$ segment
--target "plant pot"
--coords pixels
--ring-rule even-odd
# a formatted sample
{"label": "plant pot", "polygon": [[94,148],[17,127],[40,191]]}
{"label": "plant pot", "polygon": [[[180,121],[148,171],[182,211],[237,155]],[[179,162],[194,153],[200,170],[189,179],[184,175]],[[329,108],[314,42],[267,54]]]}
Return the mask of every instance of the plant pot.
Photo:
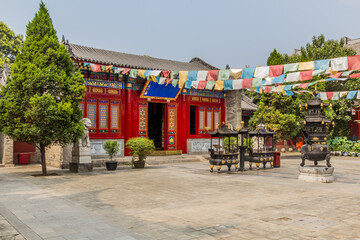
{"label": "plant pot", "polygon": [[333,156],[335,155],[335,151],[331,151],[330,153],[332,157]]}
{"label": "plant pot", "polygon": [[354,152],[350,152],[350,156],[355,157],[356,155],[356,153]]}
{"label": "plant pot", "polygon": [[335,156],[341,156],[341,151],[335,151]]}
{"label": "plant pot", "polygon": [[144,168],[145,166],[145,161],[134,161],[133,166],[134,164],[134,168]]}
{"label": "plant pot", "polygon": [[342,152],[342,155],[345,156],[349,156],[349,152]]}
{"label": "plant pot", "polygon": [[117,167],[118,163],[115,161],[111,162],[106,162],[106,168],[108,171],[112,171],[117,169]]}

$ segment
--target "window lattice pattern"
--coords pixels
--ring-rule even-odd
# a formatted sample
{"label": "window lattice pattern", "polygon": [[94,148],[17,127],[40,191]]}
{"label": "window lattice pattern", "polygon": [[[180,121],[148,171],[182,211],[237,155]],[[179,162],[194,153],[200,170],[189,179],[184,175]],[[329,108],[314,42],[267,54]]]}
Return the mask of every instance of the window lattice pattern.
{"label": "window lattice pattern", "polygon": [[147,115],[146,117],[147,112],[146,114],[147,108],[145,107],[140,107],[139,110],[139,130],[147,130],[146,127],[146,121]]}
{"label": "window lattice pattern", "polygon": [[219,112],[214,112],[214,125],[216,128],[217,124],[220,124],[220,116]]}
{"label": "window lattice pattern", "polygon": [[175,109],[169,109],[169,117],[168,115],[169,119],[169,130],[175,130]]}
{"label": "window lattice pattern", "polygon": [[120,127],[118,126],[119,120],[119,107],[117,106],[111,106],[111,128],[113,129],[117,129]]}
{"label": "window lattice pattern", "polygon": [[203,111],[199,111],[199,129],[204,129],[205,127],[205,112]]}
{"label": "window lattice pattern", "polygon": [[211,111],[207,111],[207,127],[211,129],[212,129],[212,112]]}
{"label": "window lattice pattern", "polygon": [[107,121],[108,111],[108,107],[105,105],[100,105],[99,107],[99,111],[100,117],[99,115],[100,123],[99,121],[100,128],[107,128]]}
{"label": "window lattice pattern", "polygon": [[87,107],[87,119],[88,117],[91,121],[91,127],[94,128],[96,127],[96,105],[94,104],[88,104]]}

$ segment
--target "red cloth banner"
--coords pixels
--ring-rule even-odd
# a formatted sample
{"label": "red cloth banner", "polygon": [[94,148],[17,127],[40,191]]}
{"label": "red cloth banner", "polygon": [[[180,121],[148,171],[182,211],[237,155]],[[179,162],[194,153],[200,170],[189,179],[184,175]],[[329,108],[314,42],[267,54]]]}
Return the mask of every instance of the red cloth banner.
{"label": "red cloth banner", "polygon": [[273,66],[269,66],[269,77],[276,77],[282,75],[283,70],[284,66],[285,65],[271,65]]}
{"label": "red cloth banner", "polygon": [[354,73],[356,74],[352,74],[351,73],[350,78],[360,78],[360,73]]}
{"label": "red cloth banner", "polygon": [[357,56],[349,56],[348,59],[348,70],[360,70],[360,55],[355,55]]}
{"label": "red cloth banner", "polygon": [[252,88],[252,83],[253,79],[251,78],[247,79],[243,79],[242,84],[242,88]]}
{"label": "red cloth banner", "polygon": [[170,75],[171,71],[163,70],[162,73],[165,78],[166,78]]}
{"label": "red cloth banner", "polygon": [[98,64],[94,64],[94,67],[92,71],[95,72],[101,72],[101,66]]}
{"label": "red cloth banner", "polygon": [[122,74],[124,74],[128,73],[131,69],[129,68],[125,68],[122,72]]}
{"label": "red cloth banner", "polygon": [[308,87],[307,86],[310,84],[308,83],[302,83],[304,84],[300,84],[299,87],[300,88],[304,89]]}
{"label": "red cloth banner", "polygon": [[328,99],[331,100],[333,96],[333,92],[326,92]]}
{"label": "red cloth banner", "polygon": [[196,89],[205,89],[207,82],[205,81],[199,81],[198,88]]}
{"label": "red cloth banner", "polygon": [[266,86],[264,90],[265,93],[270,93],[271,90],[271,86]]}
{"label": "red cloth banner", "polygon": [[208,71],[207,79],[205,80],[210,81],[217,81],[218,79],[219,70],[212,70]]}
{"label": "red cloth banner", "polygon": [[309,80],[313,78],[312,74],[313,70],[307,70],[309,71],[304,71],[300,72],[300,76],[299,80],[302,81],[304,81]]}
{"label": "red cloth banner", "polygon": [[341,76],[342,72],[340,72],[336,73],[334,76],[334,74],[330,74],[329,78],[339,78]]}

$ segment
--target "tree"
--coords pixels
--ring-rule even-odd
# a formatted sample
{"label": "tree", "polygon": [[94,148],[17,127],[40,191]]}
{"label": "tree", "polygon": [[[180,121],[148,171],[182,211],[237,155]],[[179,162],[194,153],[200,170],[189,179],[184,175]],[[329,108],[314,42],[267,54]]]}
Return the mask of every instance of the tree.
{"label": "tree", "polygon": [[273,52],[270,53],[270,55],[267,60],[267,64],[268,66],[275,65],[279,65],[284,64],[284,58],[280,53],[279,54],[275,48],[273,51]]}
{"label": "tree", "polygon": [[23,36],[21,35],[15,35],[15,34],[4,22],[0,21],[0,68],[2,68],[4,63],[10,64],[14,62],[15,58],[15,57],[19,52],[22,46],[23,42]]}
{"label": "tree", "polygon": [[83,78],[79,72],[74,73],[74,65],[67,50],[59,42],[49,14],[43,2],[41,1],[39,10],[31,22],[27,25],[26,38],[20,53],[16,56],[15,61],[12,65],[11,76],[7,84],[2,90],[2,98],[0,98],[0,130],[15,140],[29,143],[38,147],[41,153],[41,157],[42,171],[43,175],[47,175],[45,156],[45,148],[53,144],[59,144],[63,145],[75,141],[80,138],[83,133],[84,128],[81,122],[82,114],[78,106],[84,95],[85,88]]}

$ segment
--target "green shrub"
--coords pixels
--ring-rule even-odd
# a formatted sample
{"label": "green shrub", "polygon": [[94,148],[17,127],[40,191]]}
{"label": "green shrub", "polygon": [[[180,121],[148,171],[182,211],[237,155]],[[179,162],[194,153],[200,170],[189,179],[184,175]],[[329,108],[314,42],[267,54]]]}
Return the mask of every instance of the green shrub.
{"label": "green shrub", "polygon": [[108,140],[110,141],[106,141],[103,145],[103,147],[106,152],[109,156],[110,157],[110,161],[112,161],[114,156],[120,151],[120,143],[116,142],[118,141],[114,141]]}
{"label": "green shrub", "polygon": [[132,162],[135,161],[135,156],[139,157],[138,158],[138,161],[145,161],[145,160],[155,149],[154,141],[147,138],[139,137],[129,139],[126,143],[126,147],[130,150],[132,151],[130,153],[133,157]]}

